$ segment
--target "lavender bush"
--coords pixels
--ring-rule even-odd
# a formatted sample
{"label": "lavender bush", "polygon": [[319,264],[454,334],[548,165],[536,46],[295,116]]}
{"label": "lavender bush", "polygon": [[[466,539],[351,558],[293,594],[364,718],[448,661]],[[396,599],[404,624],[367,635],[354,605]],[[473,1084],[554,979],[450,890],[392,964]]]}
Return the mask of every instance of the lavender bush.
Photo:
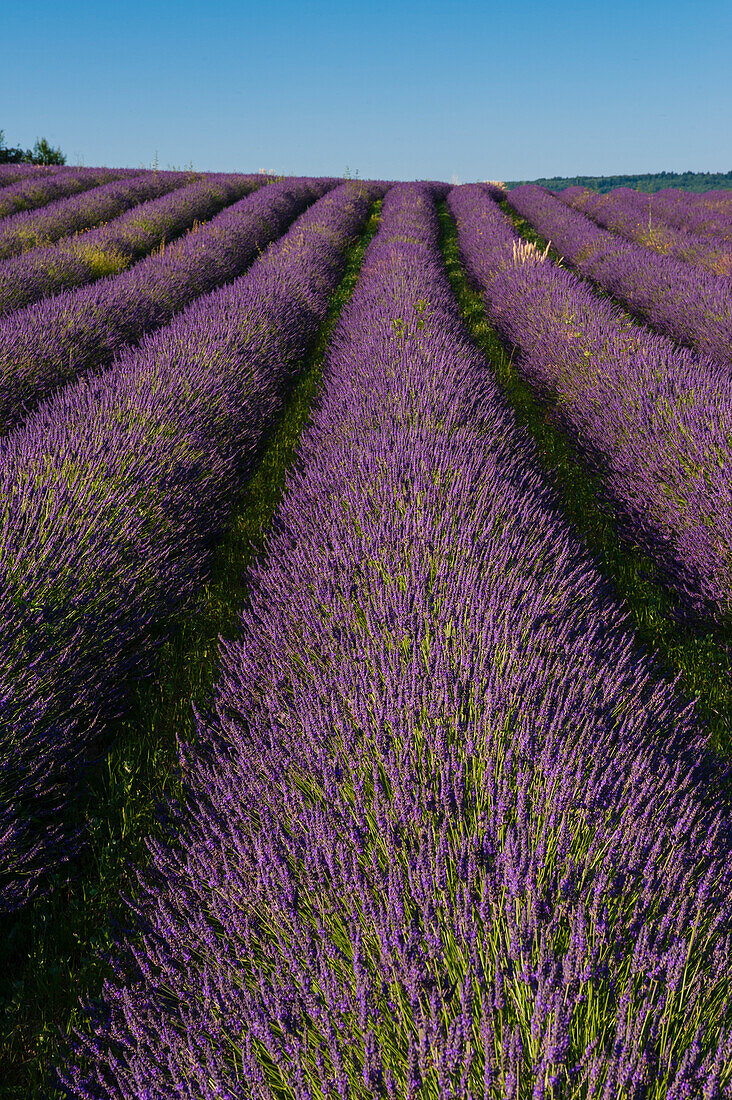
{"label": "lavender bush", "polygon": [[[118,273],[152,250],[177,237],[196,222],[209,219],[225,206],[243,197],[265,181],[262,176],[226,175],[210,175],[189,184],[186,177],[158,181],[160,177],[109,185],[120,190],[121,195],[103,194],[108,188],[102,188],[81,197],[87,202],[84,217],[92,217],[96,225],[102,200],[111,210],[120,198],[120,205],[135,205],[124,214],[81,234],[60,241],[53,247],[38,247],[0,263],[0,314],[15,310],[52,293],[87,283],[105,275]],[[142,203],[141,197],[147,189],[160,196]],[[96,214],[92,215],[93,200],[100,199]]]}
{"label": "lavender bush", "polygon": [[666,223],[687,232],[729,242],[732,238],[732,201],[729,191],[715,191],[696,194],[670,189],[665,189],[653,194],[653,211]]}
{"label": "lavender bush", "polygon": [[462,326],[440,257],[434,195],[423,185],[398,185],[384,199],[382,228],[366,254],[361,280],[334,334],[320,405],[305,438],[263,562],[255,571],[238,641],[225,644],[214,714],[200,717],[198,741],[182,748],[188,794],[177,847],[150,846],[155,867],[140,883],[135,944],[122,951],[74,1064],[59,1073],[68,1096],[82,1100],[216,1100],[348,1098],[665,1098],[730,1096],[730,821],[720,793],[721,767],[707,752],[693,715],[635,646],[598,573],[554,509],[531,446],[514,422]]}
{"label": "lavender bush", "polygon": [[732,362],[732,284],[729,280],[667,256],[654,254],[644,247],[621,239],[594,224],[587,216],[568,207],[554,196],[534,185],[524,185],[509,192],[508,201],[517,212],[534,226],[581,275],[590,278],[661,332],[705,355],[709,355],[729,373]]}
{"label": "lavender bush", "polygon": [[[292,179],[270,184],[231,206],[178,242],[150,256],[118,276],[103,278],[90,287],[63,293],[0,319],[0,433],[19,422],[40,400],[82,372],[108,364],[125,345],[136,342],[146,332],[170,321],[173,315],[198,296],[241,274],[261,250],[309,203],[336,182]],[[160,213],[160,227],[168,223],[165,208]],[[200,198],[207,203],[205,186]]]}
{"label": "lavender bush", "polygon": [[[17,907],[40,886],[43,874],[65,857],[74,838],[64,836],[63,810],[77,789],[103,720],[123,707],[128,680],[150,671],[156,645],[174,616],[196,607],[196,593],[205,577],[212,546],[291,377],[316,334],[344,265],[347,244],[365,221],[375,189],[356,184],[338,187],[303,214],[282,240],[272,245],[246,276],[194,303],[169,327],[145,339],[140,348],[122,355],[102,374],[78,382],[38,409],[24,426],[0,443],[0,497],[4,507],[0,534],[0,701],[0,902],[5,910]],[[328,192],[334,181],[312,181],[312,191]]]}
{"label": "lavender bush", "polygon": [[573,274],[539,258],[535,250],[523,250],[507,218],[479,186],[454,189],[447,202],[458,223],[461,251],[468,273],[484,294],[488,313],[504,338],[519,349],[518,367],[524,376],[550,396],[579,445],[591,456],[631,540],[644,546],[658,563],[668,583],[677,590],[689,612],[729,623],[732,612],[732,405],[727,372],[631,322]]}
{"label": "lavender bush", "polygon": [[42,177],[23,178],[4,188],[0,194],[0,219],[21,211],[31,210],[56,200],[71,196],[118,179],[141,175],[141,169],[74,168],[48,174],[44,173]]}
{"label": "lavender bush", "polygon": [[116,180],[74,196],[49,203],[40,210],[23,211],[0,222],[0,260],[31,249],[42,248],[72,233],[78,233],[90,227],[115,218],[136,205],[167,194],[191,181],[190,175],[182,173],[157,173],[147,172],[130,179]]}
{"label": "lavender bush", "polygon": [[678,228],[663,218],[663,208],[651,194],[642,194],[629,188],[618,188],[602,196],[581,187],[570,187],[557,196],[567,205],[586,214],[599,225],[626,238],[681,261],[696,264],[728,279],[732,272],[732,241],[725,246],[723,242],[712,242],[707,235]]}
{"label": "lavender bush", "polygon": [[59,166],[37,165],[25,162],[21,163],[0,164],[0,188],[16,183],[47,175],[51,176],[62,170]]}

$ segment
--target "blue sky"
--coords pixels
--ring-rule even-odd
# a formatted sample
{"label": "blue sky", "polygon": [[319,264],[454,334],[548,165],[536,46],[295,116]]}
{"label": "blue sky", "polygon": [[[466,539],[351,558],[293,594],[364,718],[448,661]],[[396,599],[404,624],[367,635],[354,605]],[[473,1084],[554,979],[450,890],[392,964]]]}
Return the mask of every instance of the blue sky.
{"label": "blue sky", "polygon": [[732,2],[616,1],[611,4],[517,0],[513,3],[394,0],[390,3],[270,0],[259,3],[126,0],[125,5],[71,0],[26,0],[4,6],[2,63],[0,67],[0,124],[7,144],[29,147],[39,135],[62,147],[71,163],[148,166],[157,154],[160,167],[189,165],[202,170],[273,170],[287,174],[340,175],[396,179],[527,179],[539,176],[732,169]]}

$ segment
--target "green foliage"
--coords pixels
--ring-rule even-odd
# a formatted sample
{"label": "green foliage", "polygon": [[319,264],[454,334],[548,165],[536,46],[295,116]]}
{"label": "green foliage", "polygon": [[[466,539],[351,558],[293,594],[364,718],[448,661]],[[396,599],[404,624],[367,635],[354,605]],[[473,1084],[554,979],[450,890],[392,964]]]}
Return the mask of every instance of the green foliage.
{"label": "green foliage", "polygon": [[76,250],[80,256],[89,266],[91,277],[96,279],[121,272],[129,266],[130,258],[113,250],[106,250],[101,247],[92,245],[88,246],[78,245]]}
{"label": "green foliage", "polygon": [[530,182],[554,191],[560,191],[572,186],[582,186],[600,193],[606,193],[615,188],[623,186],[650,192],[668,188],[681,189],[692,192],[700,192],[722,189],[732,189],[732,171],[726,173],[694,172],[677,173],[664,171],[659,173],[650,173],[635,175],[555,177],[530,180],[508,181],[505,186],[510,189],[520,184]]}
{"label": "green foliage", "polygon": [[401,317],[393,318],[391,322],[392,328],[392,336],[396,339],[406,342],[412,336],[417,332],[425,330],[426,323],[425,316],[428,306],[426,300],[419,298],[413,305],[414,311],[418,315],[416,321],[413,319],[405,319]]}
{"label": "green foliage", "polygon": [[66,162],[66,158],[59,147],[52,147],[44,136],[35,142],[32,153],[32,163],[40,165],[64,165]]}
{"label": "green foliage", "polygon": [[24,150],[19,147],[12,148],[5,146],[5,131],[0,129],[0,163],[31,163],[39,165],[62,165],[66,164],[66,158],[61,149],[52,147],[45,137],[37,139],[32,150]]}
{"label": "green foliage", "polygon": [[5,163],[18,163],[29,162],[33,153],[29,150],[25,151],[18,147],[7,147],[5,144],[5,131],[0,129],[0,164]]}

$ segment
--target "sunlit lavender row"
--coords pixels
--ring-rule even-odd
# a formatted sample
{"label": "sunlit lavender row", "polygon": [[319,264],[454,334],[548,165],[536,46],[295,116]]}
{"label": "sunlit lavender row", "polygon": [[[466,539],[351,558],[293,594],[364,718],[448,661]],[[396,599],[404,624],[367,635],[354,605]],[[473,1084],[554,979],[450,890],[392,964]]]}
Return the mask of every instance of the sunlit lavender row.
{"label": "sunlit lavender row", "polygon": [[[157,251],[117,276],[106,277],[87,287],[66,291],[0,319],[0,433],[22,419],[42,398],[81,373],[107,364],[126,344],[138,342],[142,335],[165,323],[193,299],[238,276],[255,257],[321,191],[318,181],[304,182],[290,179],[274,183],[235,203],[163,251]],[[210,188],[196,184],[193,211],[209,206]],[[158,231],[171,223],[166,204],[157,207],[155,219]],[[232,193],[227,185],[222,191],[214,186],[211,202],[217,203],[216,194]],[[187,200],[174,216],[187,216],[191,210]]]}
{"label": "sunlit lavender row", "polygon": [[653,208],[664,221],[677,228],[712,238],[732,239],[732,198],[729,191],[717,191],[693,193],[670,189],[653,193]]}
{"label": "sunlit lavender row", "polygon": [[12,184],[38,177],[55,175],[64,169],[60,166],[52,165],[38,165],[30,163],[11,163],[7,164],[0,164],[0,189]]}
{"label": "sunlit lavender row", "polygon": [[[732,273],[732,233],[726,244],[723,239],[713,243],[707,234],[695,233],[686,227],[680,228],[663,218],[663,208],[652,194],[645,195],[628,188],[617,188],[608,194],[600,195],[581,187],[571,187],[561,192],[558,197],[569,206],[586,214],[601,226],[631,240],[681,261],[698,264],[716,274],[729,278]],[[729,224],[732,230],[732,217]]]}
{"label": "sunlit lavender row", "polygon": [[[0,314],[15,310],[50,294],[84,284],[102,276],[117,273],[165,242],[169,243],[197,221],[206,221],[228,205],[264,183],[264,176],[208,175],[189,183],[190,176],[162,178],[158,175],[109,185],[122,193],[102,195],[108,188],[100,188],[82,197],[87,200],[85,216],[97,227],[58,242],[55,246],[40,246],[0,263]],[[121,213],[108,222],[101,214],[102,205],[112,214],[118,197]],[[143,201],[146,191],[155,196]]]}
{"label": "sunlit lavender row", "polygon": [[529,443],[502,402],[488,368],[465,334],[439,251],[435,198],[448,190],[397,184],[385,196],[381,226],[330,344],[321,394],[275,521],[266,556],[253,573],[239,640],[225,645],[214,709],[199,719],[199,738],[182,753],[188,805],[179,813],[179,843],[153,846],[154,867],[140,884],[134,947],[123,947],[74,1064],[61,1071],[68,1096],[82,1100],[239,1100],[270,1097],[509,1098],[672,1098],[729,1096],[732,1062],[730,960],[730,824],[719,790],[721,769],[688,707],[637,648],[603,580],[558,512]]}
{"label": "sunlit lavender row", "polygon": [[[106,371],[65,388],[0,444],[0,498],[4,503],[0,540],[0,708],[3,714],[0,747],[0,893],[3,908],[14,908],[36,889],[44,872],[64,857],[76,838],[64,836],[64,812],[76,791],[104,720],[122,706],[132,676],[144,676],[154,665],[155,650],[174,615],[194,610],[216,536],[224,526],[241,480],[254,463],[260,440],[279,408],[287,383],[313,341],[343,267],[347,245],[364,222],[377,189],[323,179],[288,182],[302,205],[322,195],[242,278],[195,302],[169,326],[146,338],[138,349],[121,354]],[[273,187],[264,189],[265,202],[271,191],[273,235],[284,229],[293,215]]]}
{"label": "sunlit lavender row", "polygon": [[138,176],[142,173],[142,169],[74,168],[64,169],[51,175],[36,176],[34,173],[29,180],[23,176],[0,192],[0,219],[23,211],[32,210],[51,202],[78,194],[95,187],[123,178]]}
{"label": "sunlit lavender row", "polygon": [[77,233],[119,216],[136,205],[159,197],[189,182],[191,176],[181,173],[158,173],[146,172],[130,179],[115,180],[102,186],[92,188],[81,194],[50,203],[38,210],[25,211],[4,219],[0,225],[0,260],[28,250],[48,245],[72,233]]}
{"label": "sunlit lavender row", "polygon": [[599,227],[586,215],[567,206],[556,197],[533,184],[512,189],[508,196],[509,204],[546,239],[578,273],[591,279],[662,333],[702,354],[709,355],[729,373],[732,363],[732,285],[728,279],[623,239]]}

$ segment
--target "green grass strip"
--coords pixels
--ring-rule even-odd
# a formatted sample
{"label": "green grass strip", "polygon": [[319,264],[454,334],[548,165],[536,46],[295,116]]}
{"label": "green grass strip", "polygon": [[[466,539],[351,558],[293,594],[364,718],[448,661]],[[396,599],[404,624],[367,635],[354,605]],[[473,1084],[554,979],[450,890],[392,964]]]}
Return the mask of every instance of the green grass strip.
{"label": "green grass strip", "polygon": [[[710,730],[710,744],[724,755],[732,755],[732,635],[709,624],[684,622],[677,597],[662,584],[655,563],[641,550],[619,534],[616,511],[604,491],[602,479],[596,474],[573,441],[564,433],[554,401],[536,391],[520,377],[511,353],[490,324],[480,293],[471,286],[460,259],[457,229],[443,201],[439,207],[442,248],[450,281],[468,329],[491,365],[507,402],[536,444],[541,464],[555,491],[560,509],[582,537],[596,562],[629,612],[631,622],[642,644],[655,655],[660,668],[671,676],[680,676],[679,687],[687,695],[698,700],[698,714]],[[512,219],[521,235],[543,249],[548,244],[515,214]]]}
{"label": "green grass strip", "polygon": [[349,252],[346,269],[314,348],[303,365],[278,422],[264,446],[260,464],[239,500],[227,537],[218,548],[198,613],[186,617],[159,655],[157,676],[137,688],[129,715],[111,724],[109,752],[93,776],[90,796],[79,810],[80,821],[88,821],[89,842],[71,883],[60,875],[49,895],[33,903],[22,914],[0,919],[0,1097],[4,1100],[47,1100],[62,1093],[51,1090],[48,1069],[63,1059],[64,1035],[85,1024],[78,997],[97,997],[109,969],[101,954],[113,945],[116,929],[127,920],[127,909],[119,893],[135,894],[136,869],[147,864],[146,836],[165,834],[164,800],[181,794],[175,739],[191,737],[196,732],[192,706],[206,706],[218,674],[218,637],[236,637],[239,614],[247,597],[247,567],[255,555],[265,550],[267,536],[297,445],[319,387],[331,331],[357,282],[365,250],[378,228],[382,201],[376,202],[363,233]]}

